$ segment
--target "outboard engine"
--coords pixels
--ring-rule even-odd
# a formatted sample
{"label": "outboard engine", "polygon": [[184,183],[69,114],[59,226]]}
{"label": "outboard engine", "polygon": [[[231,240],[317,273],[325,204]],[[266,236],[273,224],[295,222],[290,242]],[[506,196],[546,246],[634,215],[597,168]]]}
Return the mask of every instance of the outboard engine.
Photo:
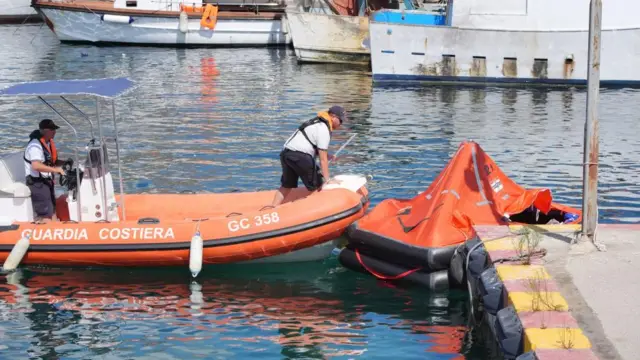
{"label": "outboard engine", "polygon": [[[107,149],[105,143],[97,144],[94,138],[86,147],[87,153],[87,157],[81,169],[76,168],[76,171],[81,171],[81,180],[76,192],[79,196],[69,196],[67,200],[69,208],[69,214],[72,221],[94,221],[105,220],[111,222],[120,220],[119,218],[112,177],[109,171],[108,165],[109,163]],[[77,202],[80,201],[82,218],[79,220]],[[72,181],[76,181],[76,174],[73,172],[73,180],[69,180],[68,185],[73,186]]]}

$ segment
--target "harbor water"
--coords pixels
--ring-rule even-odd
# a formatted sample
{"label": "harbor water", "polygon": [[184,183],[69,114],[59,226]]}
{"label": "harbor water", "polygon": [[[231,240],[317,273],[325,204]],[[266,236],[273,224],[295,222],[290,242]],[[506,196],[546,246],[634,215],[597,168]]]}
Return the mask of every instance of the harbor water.
{"label": "harbor water", "polygon": [[[305,120],[337,103],[349,110],[349,121],[333,135],[331,153],[354,133],[358,134],[331,166],[331,173],[373,174],[371,207],[388,197],[410,198],[427,188],[453,155],[461,141],[473,139],[494,159],[501,169],[523,187],[550,187],[555,201],[581,208],[582,162],[586,97],[586,89],[414,87],[374,87],[366,68],[337,65],[298,65],[290,48],[200,49],[74,45],[61,44],[46,26],[0,26],[0,87],[22,81],[128,76],[139,85],[134,91],[114,102],[121,142],[124,188],[127,193],[199,191],[208,192],[252,191],[278,188],[280,176],[279,152],[286,138]],[[410,287],[394,286],[346,269],[333,256],[322,263],[207,267],[194,282],[188,269],[59,269],[27,267],[0,279],[0,358],[83,359],[228,359],[232,358],[297,359],[495,359],[480,333],[469,331],[468,295],[463,291],[436,293]],[[640,95],[637,90],[601,90],[600,109],[599,222],[604,223],[637,223],[640,219],[639,123]],[[22,150],[41,117],[50,117],[62,126],[55,138],[62,159],[73,155],[74,135],[39,99],[4,99],[0,99],[0,149],[4,152]],[[67,106],[64,111],[81,135],[80,148],[90,139],[90,127]],[[94,117],[97,105],[87,98],[69,98],[88,114]],[[100,112],[111,126],[111,103],[101,101]],[[115,164],[115,145],[110,143],[110,161]]]}

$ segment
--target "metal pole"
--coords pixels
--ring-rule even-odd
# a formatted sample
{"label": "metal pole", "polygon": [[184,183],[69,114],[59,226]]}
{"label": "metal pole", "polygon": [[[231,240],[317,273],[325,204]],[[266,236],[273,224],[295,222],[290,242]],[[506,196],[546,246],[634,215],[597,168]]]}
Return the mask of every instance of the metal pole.
{"label": "metal pole", "polygon": [[90,129],[92,138],[94,138],[94,135],[93,124],[91,120],[88,115],[87,115],[78,108],[68,100],[62,96],[60,96],[65,102],[77,112],[83,116],[89,123],[90,125]]}
{"label": "metal pole", "polygon": [[122,209],[123,219],[121,220],[125,221],[126,219],[125,198],[122,175],[121,172],[121,166],[119,148],[119,136],[117,128],[117,124],[115,112],[115,106],[113,98],[112,101],[112,110],[115,134],[116,150],[117,159],[118,173],[120,189],[120,194],[122,205]]}
{"label": "metal pole", "polygon": [[[354,133],[337,151],[334,155],[333,159],[335,159],[340,152],[354,139],[357,134],[358,133]],[[331,160],[329,160],[328,163],[331,163]]]}
{"label": "metal pole", "polygon": [[446,13],[446,24],[447,26],[451,26],[452,25],[453,7],[453,0],[448,0],[446,4],[445,15]]}
{"label": "metal pole", "polygon": [[583,162],[583,197],[582,210],[583,214],[582,225],[582,239],[595,242],[595,230],[598,222],[597,193],[598,159],[599,152],[598,113],[598,106],[600,82],[600,54],[602,10],[602,0],[591,0],[590,5],[589,39],[588,58],[588,76],[587,81],[588,85]]}
{"label": "metal pole", "polygon": [[108,221],[107,193],[106,178],[107,169],[106,164],[106,156],[105,152],[106,150],[100,118],[100,109],[99,98],[100,97],[96,96],[96,115],[98,123],[99,134],[100,138],[100,149],[102,165],[102,171],[103,201],[103,205],[102,210],[104,214],[104,220]]}

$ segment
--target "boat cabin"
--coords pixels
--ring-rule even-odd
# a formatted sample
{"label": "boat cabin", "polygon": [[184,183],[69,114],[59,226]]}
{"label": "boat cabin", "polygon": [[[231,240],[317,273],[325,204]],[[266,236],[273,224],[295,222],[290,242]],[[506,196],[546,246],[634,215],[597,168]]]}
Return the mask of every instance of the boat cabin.
{"label": "boat cabin", "polygon": [[[590,0],[567,0],[563,1],[547,0],[447,0],[452,12],[451,21],[452,26],[482,29],[549,31],[585,31],[589,29],[590,7]],[[605,29],[637,27],[638,22],[635,10],[640,10],[640,3],[626,0],[607,0],[603,6],[602,28]]]}
{"label": "boat cabin", "polygon": [[[587,31],[589,27],[590,9],[590,0],[568,0],[559,2],[554,0],[447,0],[442,16],[435,16],[424,11],[409,8],[405,11],[387,11],[374,15],[374,20],[378,22],[399,23],[418,25],[440,25],[474,29],[517,31],[548,31],[552,32],[567,31]],[[638,24],[635,10],[640,10],[640,2],[632,2],[625,0],[607,0],[603,7],[602,30],[636,28]]]}
{"label": "boat cabin", "polygon": [[[133,88],[133,82],[125,78],[114,79],[49,81],[18,84],[0,91],[0,96],[36,96],[46,105],[54,111],[76,136],[76,145],[74,151],[75,159],[63,166],[66,172],[65,176],[55,176],[56,185],[63,186],[64,194],[56,198],[56,215],[59,220],[76,222],[87,221],[94,222],[98,221],[115,222],[120,221],[120,215],[125,216],[124,192],[121,171],[118,134],[113,99]],[[0,155],[0,218],[2,223],[25,222],[32,222],[34,218],[30,191],[26,184],[24,148],[17,152]],[[103,129],[98,110],[97,117],[98,135],[94,130],[94,123],[89,117],[67,100],[64,96],[89,94],[95,96],[97,105],[100,98],[106,98],[111,100],[117,159],[116,167],[120,183],[120,205],[116,200],[106,143],[106,139],[103,135]],[[80,141],[76,128],[51,105],[43,98],[46,96],[58,96],[66,102],[89,122],[91,130],[90,140]]]}

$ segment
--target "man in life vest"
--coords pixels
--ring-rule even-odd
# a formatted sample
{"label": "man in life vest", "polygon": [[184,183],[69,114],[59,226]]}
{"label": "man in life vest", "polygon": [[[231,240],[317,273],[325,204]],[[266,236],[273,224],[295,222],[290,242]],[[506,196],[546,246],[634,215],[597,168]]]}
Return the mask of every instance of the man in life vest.
{"label": "man in life vest", "polygon": [[51,119],[44,119],[39,124],[39,129],[32,132],[29,137],[29,141],[26,147],[24,155],[25,164],[26,184],[29,188],[31,192],[31,197],[35,221],[39,223],[48,222],[52,220],[55,213],[54,173],[58,173],[64,175],[64,170],[60,166],[65,162],[58,160],[55,144],[53,139],[55,135],[56,131],[59,127]]}
{"label": "man in life vest", "polygon": [[[332,132],[340,127],[346,119],[346,110],[340,106],[333,106],[327,111],[318,112],[317,116],[303,123],[285,143],[283,149],[280,153],[280,160],[282,168],[281,185],[274,198],[271,206],[276,206],[282,203],[291,190],[298,187],[298,179],[299,177],[309,191],[315,191],[321,187],[325,179],[330,179],[327,153]],[[316,164],[316,158],[320,159],[320,170]]]}

